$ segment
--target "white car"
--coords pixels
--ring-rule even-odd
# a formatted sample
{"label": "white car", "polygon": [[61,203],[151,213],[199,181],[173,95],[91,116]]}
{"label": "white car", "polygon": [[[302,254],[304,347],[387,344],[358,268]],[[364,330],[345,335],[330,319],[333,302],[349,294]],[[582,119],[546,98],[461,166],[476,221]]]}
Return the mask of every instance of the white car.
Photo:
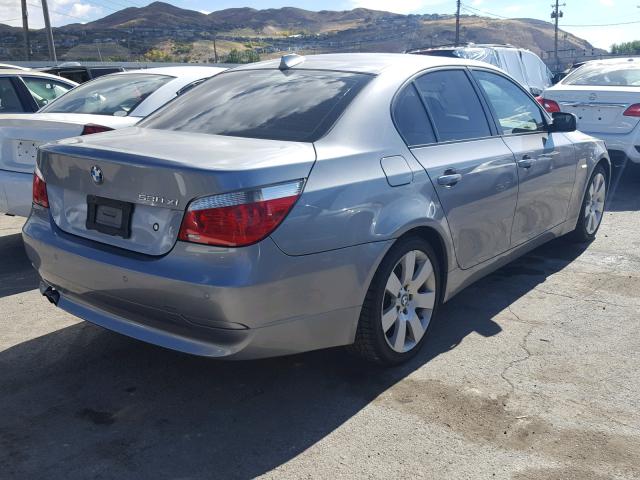
{"label": "white car", "polygon": [[193,86],[226,69],[217,67],[182,66],[121,72],[101,77],[78,87],[47,105],[36,113],[29,115],[10,114],[0,115],[0,212],[27,217],[31,209],[31,198],[32,178],[38,148],[41,144],[60,139],[132,126],[140,120]]}
{"label": "white car", "polygon": [[640,164],[640,57],[591,61],[571,73],[555,86],[545,90],[541,102],[547,111],[552,112],[562,111],[576,114],[578,129],[597,138],[604,140],[613,160],[623,160],[627,159]]}

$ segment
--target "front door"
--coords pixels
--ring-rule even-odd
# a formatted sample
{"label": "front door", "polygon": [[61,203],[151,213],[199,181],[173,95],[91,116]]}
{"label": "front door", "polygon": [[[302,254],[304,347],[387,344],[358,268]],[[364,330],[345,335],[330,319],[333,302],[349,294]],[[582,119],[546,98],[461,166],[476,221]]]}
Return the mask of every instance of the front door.
{"label": "front door", "polygon": [[574,184],[577,161],[573,145],[562,133],[550,133],[546,118],[537,102],[524,92],[522,88],[504,76],[484,70],[474,70],[473,74],[487,98],[502,131],[502,138],[505,144],[514,153],[519,178],[518,199],[512,230],[511,241],[512,246],[516,246],[537,236],[566,220]]}

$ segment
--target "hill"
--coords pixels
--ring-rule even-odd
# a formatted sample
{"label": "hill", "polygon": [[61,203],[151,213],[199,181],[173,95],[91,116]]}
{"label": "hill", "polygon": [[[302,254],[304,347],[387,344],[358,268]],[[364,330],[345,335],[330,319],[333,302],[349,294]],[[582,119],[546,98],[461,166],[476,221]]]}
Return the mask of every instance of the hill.
{"label": "hill", "polygon": [[[150,52],[164,51],[163,58],[181,61],[208,62],[214,58],[209,43],[216,39],[223,42],[221,52],[217,52],[220,59],[228,52],[228,45],[238,46],[234,50],[251,50],[264,58],[292,50],[315,53],[331,51],[373,51],[400,52],[410,48],[451,44],[455,41],[455,18],[451,15],[403,15],[361,8],[345,11],[312,11],[289,7],[274,9],[230,8],[207,14],[174,6],[163,2],[155,2],[143,7],[126,8],[98,20],[84,24],[72,24],[55,29],[56,44],[61,57],[90,60],[98,58],[98,44],[119,45],[117,56],[120,61],[123,55],[133,60],[143,58]],[[548,59],[554,43],[553,24],[535,19],[497,19],[474,16],[462,16],[461,40],[465,42],[486,43],[508,43],[529,49]],[[20,30],[0,25],[0,32],[4,38],[14,37],[0,53],[9,60],[23,58]],[[561,49],[581,55],[594,49],[588,42],[568,33],[561,32]],[[34,55],[43,57],[46,53],[46,39],[42,31],[35,31],[34,36]]]}

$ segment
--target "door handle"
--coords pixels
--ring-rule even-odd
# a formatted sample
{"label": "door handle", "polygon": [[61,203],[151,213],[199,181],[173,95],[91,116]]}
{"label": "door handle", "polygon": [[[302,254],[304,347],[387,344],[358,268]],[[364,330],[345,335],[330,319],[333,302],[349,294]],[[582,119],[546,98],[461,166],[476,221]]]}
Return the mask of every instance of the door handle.
{"label": "door handle", "polygon": [[462,175],[451,169],[449,169],[444,172],[444,175],[440,176],[437,180],[439,185],[447,187],[452,187],[458,183],[462,179]]}
{"label": "door handle", "polygon": [[523,168],[528,169],[532,166],[533,162],[532,158],[528,155],[524,155],[521,160],[517,162],[519,167]]}

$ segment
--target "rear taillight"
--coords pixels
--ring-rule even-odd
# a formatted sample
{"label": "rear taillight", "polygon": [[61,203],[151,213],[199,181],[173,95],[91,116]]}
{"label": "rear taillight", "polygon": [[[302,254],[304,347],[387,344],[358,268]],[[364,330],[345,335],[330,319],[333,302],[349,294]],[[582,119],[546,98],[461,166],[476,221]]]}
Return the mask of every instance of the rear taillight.
{"label": "rear taillight", "polygon": [[46,184],[38,168],[36,168],[33,176],[32,197],[33,203],[40,206],[45,208],[49,208],[49,203],[47,193]]}
{"label": "rear taillight", "polygon": [[220,246],[246,246],[257,242],[270,235],[284,219],[300,196],[303,186],[303,180],[296,181],[267,186],[255,189],[217,195],[197,199],[190,203],[183,219],[178,238],[183,241]]}
{"label": "rear taillight", "polygon": [[106,126],[105,126],[94,124],[89,124],[85,125],[81,134],[82,135],[87,135],[91,134],[100,133],[113,130],[114,129]]}
{"label": "rear taillight", "polygon": [[640,104],[634,104],[627,108],[623,114],[624,116],[639,117],[640,117]]}
{"label": "rear taillight", "polygon": [[543,97],[536,97],[536,99],[543,107],[547,112],[552,113],[560,112],[562,110],[561,109],[558,103],[552,100],[541,98]]}

